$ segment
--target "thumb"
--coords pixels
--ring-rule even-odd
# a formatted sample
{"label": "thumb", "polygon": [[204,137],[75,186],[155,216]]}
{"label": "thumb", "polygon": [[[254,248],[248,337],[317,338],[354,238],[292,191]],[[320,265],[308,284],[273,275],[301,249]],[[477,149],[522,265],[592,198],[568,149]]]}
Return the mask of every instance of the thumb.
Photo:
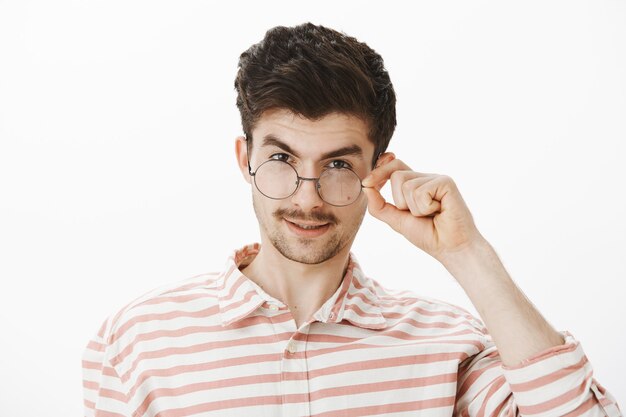
{"label": "thumb", "polygon": [[368,212],[374,217],[386,223],[399,233],[403,233],[401,231],[403,219],[408,213],[398,209],[395,205],[388,203],[376,188],[363,187],[363,189],[368,201]]}

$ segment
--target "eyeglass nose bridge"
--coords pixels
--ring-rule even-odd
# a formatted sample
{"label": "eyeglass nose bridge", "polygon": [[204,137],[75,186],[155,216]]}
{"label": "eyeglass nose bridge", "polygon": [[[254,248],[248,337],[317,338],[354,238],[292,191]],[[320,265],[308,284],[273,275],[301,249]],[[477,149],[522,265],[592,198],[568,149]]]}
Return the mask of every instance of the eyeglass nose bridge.
{"label": "eyeglass nose bridge", "polygon": [[[296,175],[298,179],[298,183],[301,181],[299,180],[306,181],[315,181],[316,183],[316,188],[318,188],[318,190],[321,186],[319,182],[319,180],[321,177],[314,178],[300,177],[296,172]],[[297,185],[299,186],[299,184]]]}
{"label": "eyeglass nose bridge", "polygon": [[321,177],[313,178],[302,177],[298,175],[298,174],[294,167],[294,170],[296,173],[297,181],[296,188],[293,192],[289,197],[294,196],[298,191],[303,181],[314,181],[315,183],[315,188],[319,198],[323,201],[326,202],[322,196],[320,192],[321,186],[320,181],[319,181]]}

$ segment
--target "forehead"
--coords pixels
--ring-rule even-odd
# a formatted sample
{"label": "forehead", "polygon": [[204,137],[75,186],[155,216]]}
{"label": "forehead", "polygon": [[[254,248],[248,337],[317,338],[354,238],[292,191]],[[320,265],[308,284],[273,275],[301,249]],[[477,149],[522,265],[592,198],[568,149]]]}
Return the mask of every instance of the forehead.
{"label": "forehead", "polygon": [[347,146],[356,145],[362,148],[365,157],[370,157],[374,150],[374,145],[368,138],[368,128],[366,123],[361,119],[357,117],[340,113],[331,113],[318,120],[310,120],[283,109],[277,109],[264,112],[252,132],[253,140],[253,146],[258,149],[262,146],[264,137],[270,135],[278,138],[302,155],[312,157]]}

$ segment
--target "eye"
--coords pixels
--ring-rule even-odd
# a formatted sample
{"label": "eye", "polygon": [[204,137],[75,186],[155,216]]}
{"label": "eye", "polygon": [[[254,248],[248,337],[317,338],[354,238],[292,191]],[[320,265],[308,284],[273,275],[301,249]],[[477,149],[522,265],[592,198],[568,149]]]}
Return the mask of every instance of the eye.
{"label": "eye", "polygon": [[[290,157],[291,156],[285,153],[275,153],[270,156],[269,159],[273,159],[282,161],[287,162],[289,159]],[[273,158],[277,156],[279,158]]]}
{"label": "eye", "polygon": [[351,169],[351,165],[347,162],[343,160],[334,160],[330,162],[330,168],[340,169],[342,168],[346,168]]}

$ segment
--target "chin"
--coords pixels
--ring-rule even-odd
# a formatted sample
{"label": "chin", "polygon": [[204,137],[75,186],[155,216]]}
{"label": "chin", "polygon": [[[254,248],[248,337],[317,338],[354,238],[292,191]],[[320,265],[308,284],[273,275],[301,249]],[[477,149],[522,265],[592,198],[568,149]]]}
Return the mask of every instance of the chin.
{"label": "chin", "polygon": [[294,236],[290,236],[287,240],[283,234],[282,236],[276,234],[268,238],[274,248],[284,257],[293,261],[305,264],[318,264],[333,258],[345,247],[345,243],[338,236],[334,234],[322,239],[305,239]]}

